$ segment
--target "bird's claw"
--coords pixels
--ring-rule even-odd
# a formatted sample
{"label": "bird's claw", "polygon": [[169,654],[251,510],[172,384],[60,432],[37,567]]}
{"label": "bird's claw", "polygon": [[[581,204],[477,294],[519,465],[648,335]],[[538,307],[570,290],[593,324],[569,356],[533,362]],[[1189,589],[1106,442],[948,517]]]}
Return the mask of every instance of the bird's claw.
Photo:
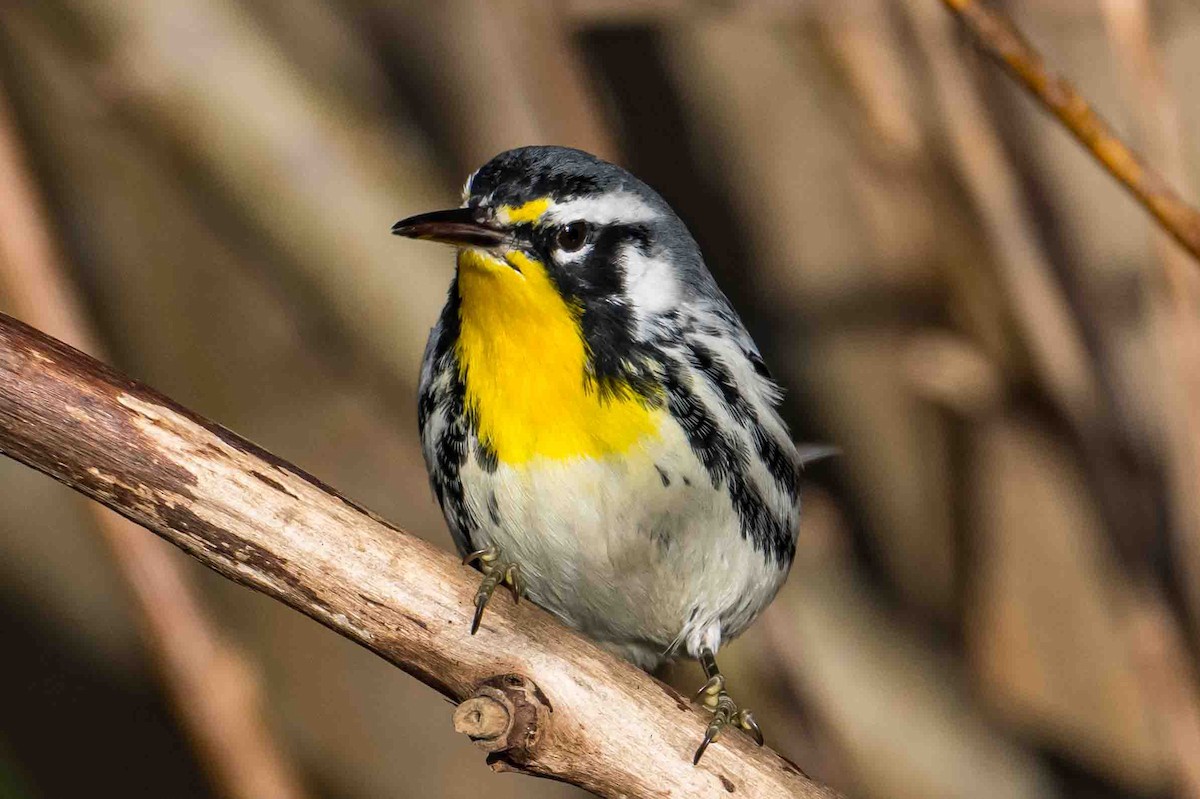
{"label": "bird's claw", "polygon": [[747,709],[741,709],[736,716],[736,722],[739,727],[751,735],[757,746],[764,746],[764,738],[761,729],[758,724],[751,711]]}
{"label": "bird's claw", "polygon": [[718,703],[718,697],[725,692],[725,679],[723,675],[716,674],[709,678],[703,687],[698,691],[693,700],[701,704],[711,710],[716,710]]}
{"label": "bird's claw", "polygon": [[696,695],[696,700],[705,707],[713,711],[713,718],[707,728],[703,739],[695,753],[693,763],[697,765],[708,746],[719,739],[723,731],[730,726],[741,729],[749,734],[758,746],[762,746],[764,742],[761,730],[751,711],[747,709],[740,709],[725,690],[725,679],[719,672],[711,677]]}
{"label": "bird's claw", "polygon": [[470,631],[473,636],[479,628],[485,607],[496,589],[503,584],[508,586],[515,602],[519,603],[526,590],[526,586],[519,564],[505,560],[500,550],[495,545],[469,553],[463,560],[464,565],[477,562],[484,576],[475,597],[475,610]]}
{"label": "bird's claw", "polygon": [[463,565],[469,565],[477,561],[483,562],[485,559],[489,561],[494,560],[499,554],[498,550],[494,547],[489,547],[473,551],[464,556],[462,561]]}

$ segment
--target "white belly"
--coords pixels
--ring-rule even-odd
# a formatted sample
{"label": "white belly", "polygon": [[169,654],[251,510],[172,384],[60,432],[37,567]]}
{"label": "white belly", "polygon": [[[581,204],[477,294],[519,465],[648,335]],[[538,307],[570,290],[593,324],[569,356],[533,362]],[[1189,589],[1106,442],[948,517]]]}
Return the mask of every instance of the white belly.
{"label": "white belly", "polygon": [[659,437],[620,455],[602,459],[535,460],[516,466],[501,463],[489,473],[473,457],[467,458],[460,473],[466,501],[479,527],[470,534],[475,546],[497,545],[508,559],[519,563],[533,600],[594,639],[646,667],[664,656],[685,652],[694,657],[704,645],[713,649],[742,631],[774,595],[786,573],[742,536],[739,518],[724,487],[716,488],[674,422],[666,423]]}

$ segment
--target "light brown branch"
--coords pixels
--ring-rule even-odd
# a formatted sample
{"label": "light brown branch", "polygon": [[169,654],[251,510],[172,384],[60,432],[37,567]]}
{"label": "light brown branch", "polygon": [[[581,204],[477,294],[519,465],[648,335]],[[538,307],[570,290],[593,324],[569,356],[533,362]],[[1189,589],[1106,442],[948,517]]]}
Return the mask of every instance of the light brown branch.
{"label": "light brown branch", "polygon": [[[95,527],[111,551],[119,574],[129,588],[144,641],[173,707],[219,791],[231,799],[301,799],[306,795],[290,762],[282,755],[261,713],[261,691],[252,668],[240,651],[219,635],[185,577],[164,546],[135,525],[98,504],[88,503]],[[7,306],[21,317],[96,355],[102,350],[63,271],[18,141],[15,127],[0,86],[0,287],[7,293]]]}
{"label": "light brown branch", "polygon": [[1070,82],[1049,70],[1040,55],[1005,16],[975,0],[943,0],[946,6],[959,16],[986,52],[1004,65],[1013,76],[1082,143],[1093,156],[1158,220],[1162,227],[1196,258],[1200,260],[1200,212],[1182,200],[1165,180],[1117,137],[1111,128],[1091,107]]}
{"label": "light brown branch", "polygon": [[155,532],[230,579],[272,596],[366,647],[458,702],[507,675],[520,675],[546,708],[545,724],[493,759],[493,767],[565,780],[608,797],[814,797],[836,795],[804,778],[798,769],[770,749],[757,748],[742,734],[728,734],[693,768],[690,759],[707,718],[674,691],[561,626],[541,609],[500,596],[492,601],[478,635],[468,634],[477,576],[446,553],[362,510],[306,474],[88,357],[8,317],[0,316],[0,450],[105,504]]}

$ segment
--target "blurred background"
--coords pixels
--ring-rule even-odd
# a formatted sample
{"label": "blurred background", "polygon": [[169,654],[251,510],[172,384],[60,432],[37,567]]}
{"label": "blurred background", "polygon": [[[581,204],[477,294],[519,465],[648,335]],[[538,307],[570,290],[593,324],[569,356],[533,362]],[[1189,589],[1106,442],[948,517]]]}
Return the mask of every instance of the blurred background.
{"label": "blurred background", "polygon": [[[684,218],[787,392],[786,416],[798,440],[838,444],[844,456],[808,469],[798,559],[780,599],[721,660],[738,699],[755,709],[769,742],[817,779],[857,797],[1200,797],[1200,270],[1084,152],[975,49],[938,0],[427,2],[387,0],[5,0],[0,3],[0,308],[94,351],[123,370],[297,464],[406,529],[452,549],[418,454],[414,396],[420,354],[451,277],[450,254],[397,241],[388,227],[408,214],[456,204],[464,176],[502,149],[537,142],[579,146],[622,163],[659,190]],[[432,690],[302,616],[206,571],[149,535],[128,529],[45,477],[4,459],[0,484],[0,798],[39,799],[111,792],[130,797],[569,797],[582,793],[564,785],[489,772],[482,754],[450,727],[451,706]],[[1200,7],[1192,0],[993,0],[1187,199],[1200,200]],[[239,789],[223,762],[240,755],[274,762],[275,788]],[[678,664],[660,676],[690,692],[702,681],[695,664]],[[222,722],[188,705],[207,690]],[[145,575],[183,575],[161,594]]]}

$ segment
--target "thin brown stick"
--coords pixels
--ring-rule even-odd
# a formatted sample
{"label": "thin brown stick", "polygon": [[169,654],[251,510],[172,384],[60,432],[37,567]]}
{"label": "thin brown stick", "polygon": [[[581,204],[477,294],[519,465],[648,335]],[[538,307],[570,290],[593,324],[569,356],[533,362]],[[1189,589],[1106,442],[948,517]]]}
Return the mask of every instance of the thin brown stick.
{"label": "thin brown stick", "polygon": [[976,0],[943,0],[946,6],[959,16],[986,52],[1007,67],[1008,71],[1063,124],[1110,173],[1158,220],[1162,227],[1196,258],[1200,260],[1200,212],[1184,201],[1163,178],[1118,138],[1111,128],[1092,108],[1069,81],[1049,70],[1041,56],[1027,41],[1013,23],[998,11],[986,7]]}
{"label": "thin brown stick", "polygon": [[455,700],[486,696],[485,687],[509,688],[535,701],[510,749],[491,754],[492,767],[557,778],[609,797],[729,797],[730,793],[761,798],[834,796],[772,750],[755,746],[744,734],[728,733],[695,768],[690,760],[708,718],[671,689],[567,629],[529,602],[516,605],[506,596],[492,600],[478,635],[468,633],[478,576],[447,553],[380,520],[292,466],[81,353],[13,319],[0,315],[0,451],[103,503],[168,540],[226,577],[276,598],[369,649]]}
{"label": "thin brown stick", "polygon": [[[95,503],[88,503],[95,527],[111,551],[121,577],[128,586],[145,643],[176,713],[220,792],[231,799],[301,799],[306,795],[290,762],[281,753],[261,713],[261,690],[245,657],[218,634],[180,568],[163,545],[137,526]],[[7,295],[7,306],[23,318],[92,353],[101,355],[101,348],[62,269],[30,174],[25,165],[15,128],[3,95],[0,91],[0,283]]]}

